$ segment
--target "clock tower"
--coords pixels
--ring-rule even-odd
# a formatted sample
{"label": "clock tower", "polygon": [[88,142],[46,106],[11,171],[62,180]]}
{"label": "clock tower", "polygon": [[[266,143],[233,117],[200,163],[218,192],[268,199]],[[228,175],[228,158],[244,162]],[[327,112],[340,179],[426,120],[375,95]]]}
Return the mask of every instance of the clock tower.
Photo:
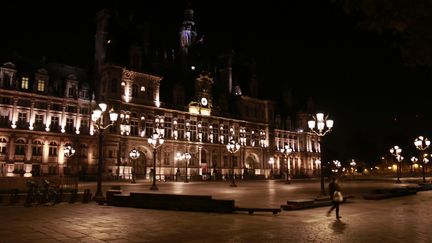
{"label": "clock tower", "polygon": [[190,112],[192,110],[197,113],[204,115],[211,115],[212,103],[213,98],[212,95],[213,78],[208,74],[200,74],[195,80],[195,95],[194,100],[190,103],[189,108]]}

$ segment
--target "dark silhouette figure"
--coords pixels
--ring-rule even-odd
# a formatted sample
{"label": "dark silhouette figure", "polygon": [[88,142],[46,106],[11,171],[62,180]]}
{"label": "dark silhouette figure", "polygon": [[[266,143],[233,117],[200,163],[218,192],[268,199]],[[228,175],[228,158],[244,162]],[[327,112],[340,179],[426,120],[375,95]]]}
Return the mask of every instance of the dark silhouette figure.
{"label": "dark silhouette figure", "polygon": [[342,218],[341,217],[339,214],[339,206],[340,202],[334,198],[335,191],[339,191],[340,193],[340,187],[338,183],[337,184],[337,179],[334,177],[332,177],[331,181],[328,186],[330,197],[331,200],[333,205],[332,206],[327,213],[328,217],[335,208],[336,210],[336,219]]}

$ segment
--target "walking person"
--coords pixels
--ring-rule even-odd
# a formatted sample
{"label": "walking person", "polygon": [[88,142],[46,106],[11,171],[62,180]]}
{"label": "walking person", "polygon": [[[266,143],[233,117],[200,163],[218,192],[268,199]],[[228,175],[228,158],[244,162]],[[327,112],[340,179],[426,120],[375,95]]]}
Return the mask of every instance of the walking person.
{"label": "walking person", "polygon": [[330,216],[331,212],[335,209],[336,209],[336,219],[342,218],[341,217],[339,214],[339,205],[343,200],[340,187],[336,178],[334,177],[332,177],[331,181],[328,186],[330,197],[330,198],[332,202],[332,206],[327,213],[327,216]]}

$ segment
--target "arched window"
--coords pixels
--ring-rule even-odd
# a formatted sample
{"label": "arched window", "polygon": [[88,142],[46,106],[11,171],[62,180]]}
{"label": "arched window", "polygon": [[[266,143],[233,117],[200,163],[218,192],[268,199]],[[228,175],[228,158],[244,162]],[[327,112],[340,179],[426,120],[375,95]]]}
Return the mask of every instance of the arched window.
{"label": "arched window", "polygon": [[15,155],[25,155],[25,141],[22,139],[17,139],[15,143],[16,143],[15,148]]}
{"label": "arched window", "polygon": [[32,145],[32,156],[42,156],[43,150],[43,143],[41,141],[37,140],[35,140]]}
{"label": "arched window", "polygon": [[49,156],[52,157],[57,156],[57,154],[58,146],[56,142],[51,142],[49,145]]}

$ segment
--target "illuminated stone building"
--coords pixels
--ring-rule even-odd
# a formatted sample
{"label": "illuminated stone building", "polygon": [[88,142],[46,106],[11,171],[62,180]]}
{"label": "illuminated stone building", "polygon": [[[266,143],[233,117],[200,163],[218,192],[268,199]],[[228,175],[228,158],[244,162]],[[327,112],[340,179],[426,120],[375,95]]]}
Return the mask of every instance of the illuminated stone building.
{"label": "illuminated stone building", "polygon": [[[184,11],[184,20],[180,28],[179,39],[180,47],[178,51],[165,51],[161,58],[150,57],[149,43],[145,29],[141,28],[141,41],[127,46],[125,58],[119,61],[119,32],[112,28],[113,17],[107,9],[98,13],[96,19],[95,52],[95,75],[90,75],[83,69],[57,64],[44,64],[22,65],[6,59],[0,69],[0,171],[2,176],[26,176],[50,174],[71,174],[83,177],[94,176],[97,170],[98,152],[98,142],[91,117],[92,110],[96,108],[98,102],[103,102],[120,114],[117,123],[106,132],[103,145],[104,159],[104,177],[131,179],[132,165],[138,178],[148,178],[151,172],[153,157],[152,147],[146,141],[155,130],[164,137],[165,142],[157,151],[156,175],[159,179],[174,180],[176,175],[185,176],[186,161],[178,160],[176,155],[187,151],[191,156],[188,167],[188,174],[193,181],[208,178],[220,178],[228,173],[233,164],[235,174],[247,178],[268,178],[270,174],[282,175],[288,170],[293,177],[317,175],[318,170],[315,161],[320,158],[318,138],[307,131],[308,113],[291,114],[296,116],[296,120],[283,122],[274,101],[258,98],[258,84],[253,71],[246,87],[233,77],[233,53],[228,53],[215,57],[210,69],[193,56],[194,48],[202,42],[196,30],[192,9]],[[240,150],[231,158],[226,146],[231,139],[241,144]],[[74,146],[76,153],[71,158],[64,157],[64,148],[68,145]],[[129,156],[129,151],[135,148],[142,154],[133,164]],[[286,144],[294,151],[286,158],[279,152]],[[273,166],[268,163],[272,157],[274,162]]]}

